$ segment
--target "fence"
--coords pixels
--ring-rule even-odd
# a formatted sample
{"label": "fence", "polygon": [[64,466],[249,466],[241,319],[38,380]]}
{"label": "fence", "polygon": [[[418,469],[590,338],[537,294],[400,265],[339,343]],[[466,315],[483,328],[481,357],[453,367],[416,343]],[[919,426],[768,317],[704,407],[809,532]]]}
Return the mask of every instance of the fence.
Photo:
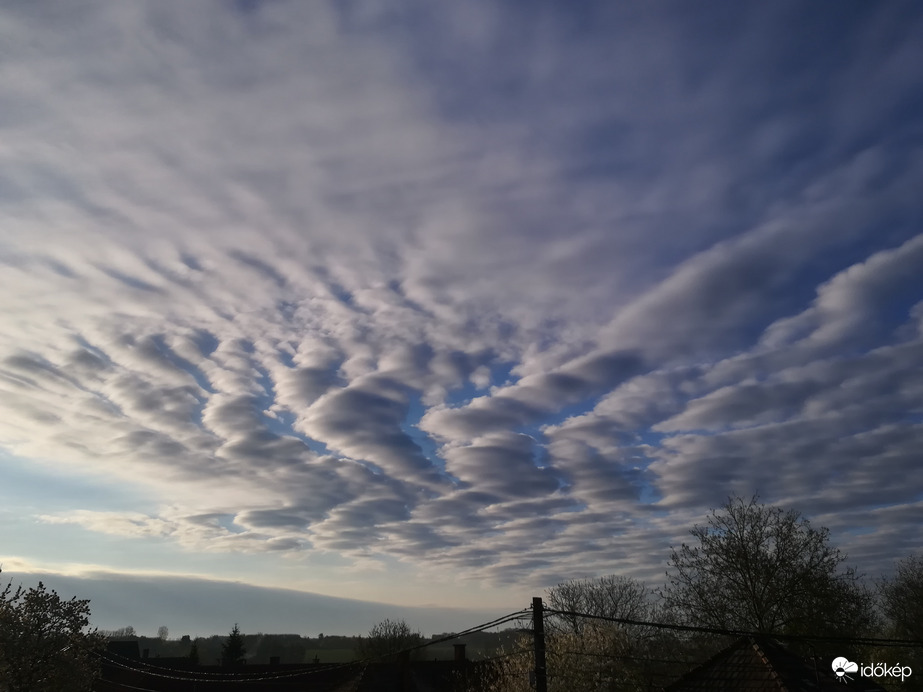
{"label": "fence", "polygon": [[[912,679],[912,671],[900,680],[883,679],[879,669],[862,668],[860,661],[888,661],[887,671],[893,671],[900,658],[923,662],[923,641],[798,635],[767,635],[750,631],[697,627],[679,623],[651,622],[546,608],[540,597],[535,597],[530,608],[391,654],[346,663],[322,665],[252,666],[232,672],[172,667],[122,657],[112,653],[101,654],[107,675],[93,688],[100,692],[135,691],[218,692],[222,690],[299,690],[358,692],[368,689],[421,690],[464,690],[472,692],[592,692],[603,690],[636,692],[704,690],[749,690],[755,692],[780,689],[903,690],[923,689],[923,666]],[[530,620],[517,643],[482,661],[410,662],[412,652],[456,640],[470,634]],[[839,657],[849,664],[836,669],[832,662]]]}

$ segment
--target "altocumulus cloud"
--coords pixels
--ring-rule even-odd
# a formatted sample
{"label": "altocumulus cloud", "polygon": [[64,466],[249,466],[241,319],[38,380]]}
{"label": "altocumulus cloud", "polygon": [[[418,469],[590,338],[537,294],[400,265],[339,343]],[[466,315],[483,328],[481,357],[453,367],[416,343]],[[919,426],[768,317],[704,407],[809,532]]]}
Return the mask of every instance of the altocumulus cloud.
{"label": "altocumulus cloud", "polygon": [[879,564],[920,539],[915,514],[923,497],[923,209],[923,142],[920,138],[923,12],[915,6],[843,4],[836,13],[791,2],[765,6],[524,7],[475,1],[437,13],[417,3],[249,3],[87,2],[9,5],[0,14],[6,64],[0,79],[0,279],[4,297],[0,335],[0,446],[19,458],[144,486],[160,509],[146,513],[83,505],[34,515],[43,523],[79,525],[91,532],[175,543],[189,550],[336,554],[347,562],[397,559],[427,570],[491,582],[549,582],[606,570],[658,576],[665,550],[703,510],[735,492],[818,512],[859,560]]}

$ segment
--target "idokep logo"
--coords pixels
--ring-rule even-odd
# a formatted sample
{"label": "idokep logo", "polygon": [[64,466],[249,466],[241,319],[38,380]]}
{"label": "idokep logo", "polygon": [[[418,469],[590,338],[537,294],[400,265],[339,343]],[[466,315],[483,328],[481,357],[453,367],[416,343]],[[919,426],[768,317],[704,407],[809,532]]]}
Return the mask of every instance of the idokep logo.
{"label": "idokep logo", "polygon": [[858,664],[849,661],[844,657],[837,657],[832,662],[832,668],[839,681],[844,682],[853,678],[847,674],[858,672]]}
{"label": "idokep logo", "polygon": [[875,678],[888,677],[899,678],[902,682],[912,674],[911,667],[898,664],[891,666],[883,663],[859,664],[850,661],[844,657],[838,657],[833,660],[831,665],[834,673],[840,682],[844,683],[854,678],[848,674],[857,673],[863,677]]}

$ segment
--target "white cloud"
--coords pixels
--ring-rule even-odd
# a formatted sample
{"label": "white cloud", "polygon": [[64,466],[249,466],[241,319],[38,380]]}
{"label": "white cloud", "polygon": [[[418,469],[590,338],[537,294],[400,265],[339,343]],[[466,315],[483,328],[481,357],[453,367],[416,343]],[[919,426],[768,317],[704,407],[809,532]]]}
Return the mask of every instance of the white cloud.
{"label": "white cloud", "polygon": [[[26,458],[147,487],[162,505],[151,515],[84,506],[42,518],[111,535],[174,542],[190,551],[335,553],[360,563],[394,559],[487,580],[557,579],[621,565],[636,574],[656,574],[654,555],[702,508],[734,490],[826,509],[862,507],[869,523],[882,527],[874,503],[908,504],[923,485],[910,460],[918,435],[921,240],[917,197],[923,175],[914,124],[895,115],[883,134],[858,85],[873,81],[881,104],[899,104],[919,83],[914,40],[877,55],[883,40],[871,29],[857,29],[846,60],[834,67],[799,43],[799,70],[781,69],[775,37],[790,29],[777,9],[752,7],[751,22],[733,14],[737,60],[715,52],[715,29],[652,9],[607,9],[573,36],[570,9],[545,9],[532,15],[479,2],[441,15],[408,4],[390,12],[368,3],[352,11],[329,3],[263,3],[251,14],[227,6],[154,1],[125,6],[89,1],[77,6],[3,8],[0,24],[10,58],[0,80],[0,290],[0,448]],[[873,465],[903,480],[874,484]],[[790,91],[765,86],[783,72]]]}

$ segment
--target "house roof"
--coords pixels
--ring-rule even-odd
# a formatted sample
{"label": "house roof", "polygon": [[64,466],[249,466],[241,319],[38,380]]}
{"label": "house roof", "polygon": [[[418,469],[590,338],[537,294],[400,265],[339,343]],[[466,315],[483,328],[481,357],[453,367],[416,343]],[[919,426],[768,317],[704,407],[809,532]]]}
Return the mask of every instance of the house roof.
{"label": "house roof", "polygon": [[778,642],[768,638],[743,637],[665,688],[666,692],[885,692],[884,688],[855,674],[848,682],[836,677],[828,659],[804,659],[789,651]]}
{"label": "house roof", "polygon": [[140,659],[140,649],[137,641],[132,640],[130,641],[109,641],[106,645],[107,651],[118,656],[131,659]]}

